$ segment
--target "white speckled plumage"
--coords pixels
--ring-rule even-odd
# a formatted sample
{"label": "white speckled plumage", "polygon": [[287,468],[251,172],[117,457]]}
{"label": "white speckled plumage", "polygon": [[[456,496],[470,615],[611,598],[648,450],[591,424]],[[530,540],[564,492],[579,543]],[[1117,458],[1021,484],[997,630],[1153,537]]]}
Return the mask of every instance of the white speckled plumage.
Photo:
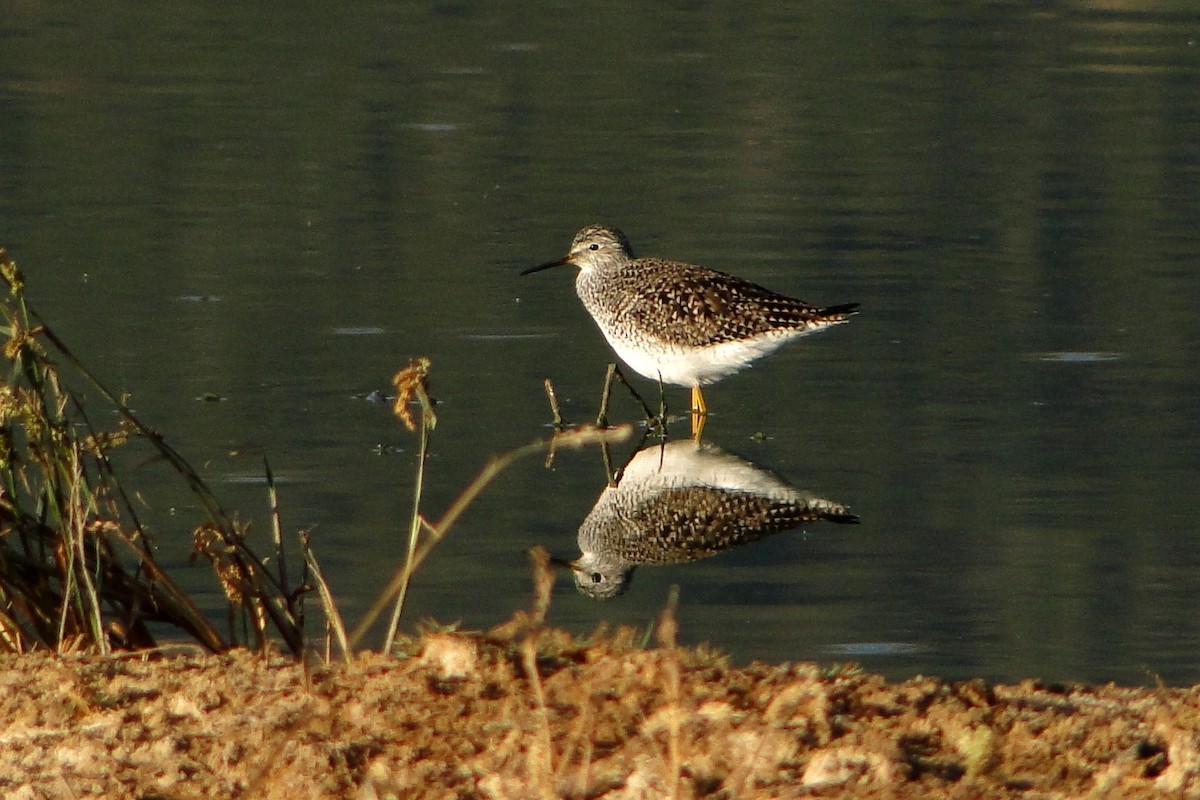
{"label": "white speckled plumage", "polygon": [[570,564],[578,590],[595,599],[608,599],[627,590],[635,566],[683,563],[713,556],[723,551],[814,522],[857,523],[859,518],[841,504],[788,486],[771,473],[713,446],[686,440],[655,445],[638,452],[623,470],[617,485],[605,489],[579,528],[577,539],[582,555]]}
{"label": "white speckled plumage", "polygon": [[530,272],[562,264],[572,264],[579,268],[575,286],[578,296],[619,358],[638,373],[664,383],[696,388],[728,376],[797,337],[846,321],[857,310],[857,303],[819,308],[734,276],[683,262],[656,258],[636,258],[625,235],[613,227],[594,225],[583,228],[575,237],[565,258],[525,271]]}

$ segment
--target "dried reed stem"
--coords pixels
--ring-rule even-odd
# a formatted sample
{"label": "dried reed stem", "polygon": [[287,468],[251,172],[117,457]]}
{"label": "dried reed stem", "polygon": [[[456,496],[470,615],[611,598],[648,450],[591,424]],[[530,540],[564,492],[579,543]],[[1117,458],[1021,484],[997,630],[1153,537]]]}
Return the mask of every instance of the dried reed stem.
{"label": "dried reed stem", "polygon": [[667,675],[666,694],[668,713],[668,735],[669,797],[673,800],[680,798],[682,775],[682,764],[680,723],[683,712],[681,694],[681,671],[677,637],[678,627],[676,618],[679,596],[679,585],[671,585],[667,602],[660,615],[657,627],[658,644],[665,650]]}
{"label": "dried reed stem", "polygon": [[314,552],[310,546],[309,537],[306,532],[302,537],[302,547],[306,565],[316,586],[326,620],[340,651],[343,661],[348,663],[351,659],[351,649],[346,632],[344,623],[328,584],[323,575]]}

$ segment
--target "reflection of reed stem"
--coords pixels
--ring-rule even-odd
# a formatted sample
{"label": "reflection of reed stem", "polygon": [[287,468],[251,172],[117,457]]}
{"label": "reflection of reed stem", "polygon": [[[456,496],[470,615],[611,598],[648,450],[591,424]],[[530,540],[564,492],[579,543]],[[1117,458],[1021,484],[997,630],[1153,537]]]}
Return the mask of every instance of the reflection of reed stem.
{"label": "reflection of reed stem", "polygon": [[610,449],[607,441],[602,441],[600,444],[603,463],[605,471],[606,485],[612,488],[617,487],[617,476],[612,467],[612,461]]}

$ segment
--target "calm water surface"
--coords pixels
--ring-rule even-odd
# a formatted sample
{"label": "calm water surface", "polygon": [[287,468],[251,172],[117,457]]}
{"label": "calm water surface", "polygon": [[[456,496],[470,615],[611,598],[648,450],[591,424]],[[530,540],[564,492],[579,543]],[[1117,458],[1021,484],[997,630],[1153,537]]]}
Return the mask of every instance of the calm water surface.
{"label": "calm water surface", "polygon": [[[559,582],[551,621],[583,633],[601,622],[647,624],[679,583],[683,637],[729,651],[736,658],[855,660],[888,674],[1179,682],[1200,681],[1199,376],[1200,234],[1200,15],[1192,2],[881,5],[763,3],[753,10],[647,9],[637,5],[310,4],[303,9],[150,4],[86,15],[66,6],[8,2],[0,23],[0,242],[28,273],[32,301],[70,344],[207,475],[267,545],[261,452],[279,475],[286,526],[309,529],[347,617],[355,620],[397,564],[411,496],[415,443],[381,404],[362,399],[416,354],[431,357],[440,418],[430,461],[426,511],[436,517],[489,456],[549,432],[542,378],[553,377],[570,420],[593,416],[609,352],[560,271],[518,279],[518,269],[559,256],[584,223],[620,225],[640,252],[700,262],[820,303],[861,302],[853,323],[790,347],[709,391],[708,440],[797,488],[850,505],[861,525],[814,524],[692,564],[642,568],[624,596],[599,604]],[[408,615],[489,627],[529,601],[524,549],[538,542],[564,558],[577,554],[576,530],[605,487],[597,450],[519,463],[482,497],[416,579]],[[198,508],[157,466],[129,457],[163,556],[221,618],[221,596],[206,569],[184,567]],[[635,418],[635,407],[619,395],[614,417]]]}

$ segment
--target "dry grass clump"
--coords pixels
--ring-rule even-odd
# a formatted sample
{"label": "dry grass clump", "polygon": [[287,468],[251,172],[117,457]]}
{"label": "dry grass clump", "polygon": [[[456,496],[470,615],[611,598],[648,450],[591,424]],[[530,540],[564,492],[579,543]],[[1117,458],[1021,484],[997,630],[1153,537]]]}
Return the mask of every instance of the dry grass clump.
{"label": "dry grass clump", "polygon": [[[270,615],[281,638],[295,651],[300,645],[298,626],[285,597],[244,544],[243,530],[226,513],[189,464],[86,370],[50,328],[34,312],[25,300],[23,275],[0,248],[0,273],[6,293],[0,300],[4,341],[0,380],[0,648],[17,653],[47,647],[62,651],[87,649],[105,653],[114,648],[154,647],[147,623],[167,623],[212,651],[223,650],[236,642],[217,630],[156,562],[150,539],[112,464],[111,453],[135,438],[147,442],[188,483],[209,515],[197,530],[197,541],[220,562],[222,581],[254,615],[254,630],[263,631],[262,617]],[[119,415],[114,429],[96,427],[80,400],[60,379],[60,362],[72,366]]]}

